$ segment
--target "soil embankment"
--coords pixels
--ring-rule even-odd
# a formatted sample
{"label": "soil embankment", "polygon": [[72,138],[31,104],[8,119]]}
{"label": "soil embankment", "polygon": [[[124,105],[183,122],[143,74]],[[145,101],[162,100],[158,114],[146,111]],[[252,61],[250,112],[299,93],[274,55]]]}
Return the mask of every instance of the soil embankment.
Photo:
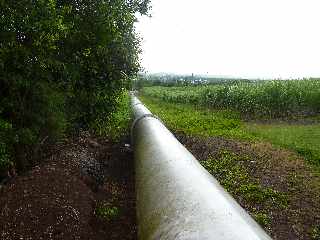
{"label": "soil embankment", "polygon": [[133,162],[133,156],[128,139],[116,143],[103,139],[95,138],[88,133],[84,132],[79,136],[69,140],[55,147],[55,153],[41,165],[35,167],[30,171],[13,179],[0,189],[0,239],[6,240],[17,239],[116,239],[136,239],[135,198]]}

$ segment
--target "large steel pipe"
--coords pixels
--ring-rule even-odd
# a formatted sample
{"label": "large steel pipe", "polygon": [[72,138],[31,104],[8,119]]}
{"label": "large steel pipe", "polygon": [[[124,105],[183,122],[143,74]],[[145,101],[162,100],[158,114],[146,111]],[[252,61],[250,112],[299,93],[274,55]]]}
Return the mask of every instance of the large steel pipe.
{"label": "large steel pipe", "polygon": [[220,185],[198,162],[194,157],[170,132],[157,118],[153,117],[151,113],[136,97],[132,96],[132,106],[135,120],[132,127],[132,135],[134,148],[136,179],[137,200],[138,240],[165,239],[199,239],[204,240],[208,239],[217,240],[261,240],[271,239],[262,229]]}

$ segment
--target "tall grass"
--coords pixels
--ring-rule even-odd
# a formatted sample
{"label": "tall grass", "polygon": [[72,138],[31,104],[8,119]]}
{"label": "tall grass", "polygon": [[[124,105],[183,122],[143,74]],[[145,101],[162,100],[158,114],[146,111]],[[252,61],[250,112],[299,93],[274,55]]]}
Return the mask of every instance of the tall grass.
{"label": "tall grass", "polygon": [[300,115],[313,115],[320,112],[320,80],[275,80],[273,81],[245,82],[241,82],[234,84],[227,84],[203,86],[169,87],[145,87],[142,92],[147,96],[158,98],[165,101],[179,103],[186,103],[205,106],[215,109],[230,109],[238,111],[243,114],[248,116],[265,117],[290,117]]}

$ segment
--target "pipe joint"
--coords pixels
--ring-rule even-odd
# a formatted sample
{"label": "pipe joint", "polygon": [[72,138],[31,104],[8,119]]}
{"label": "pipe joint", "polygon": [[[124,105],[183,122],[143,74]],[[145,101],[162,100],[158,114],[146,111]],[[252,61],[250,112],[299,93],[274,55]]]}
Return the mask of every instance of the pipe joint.
{"label": "pipe joint", "polygon": [[[140,121],[145,118],[147,118],[147,117],[156,119],[162,123],[161,119],[158,117],[152,114],[146,113],[148,114],[144,114],[135,119],[132,124],[131,129],[131,134],[133,137],[133,132],[135,127],[138,123]],[[138,103],[134,105],[139,105],[139,104],[143,105],[142,103]]]}

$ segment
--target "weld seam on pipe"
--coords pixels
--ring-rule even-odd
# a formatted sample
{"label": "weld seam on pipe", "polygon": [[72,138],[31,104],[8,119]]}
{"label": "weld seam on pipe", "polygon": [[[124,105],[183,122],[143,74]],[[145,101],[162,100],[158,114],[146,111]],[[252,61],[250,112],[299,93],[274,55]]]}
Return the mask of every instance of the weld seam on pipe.
{"label": "weld seam on pipe", "polygon": [[[133,133],[134,129],[138,122],[145,118],[149,117],[150,118],[154,118],[159,120],[160,119],[156,116],[152,114],[144,114],[135,119],[134,120],[131,127],[131,134],[133,137]],[[139,104],[136,104],[133,106],[137,105]],[[138,103],[141,104],[143,103]]]}
{"label": "weld seam on pipe", "polygon": [[135,103],[131,106],[133,107],[137,105],[141,105],[139,104],[143,105],[143,103],[139,102],[137,103]]}
{"label": "weld seam on pipe", "polygon": [[148,117],[157,119],[157,120],[161,121],[158,117],[152,114],[145,114],[141,116],[134,120],[134,122],[132,124],[132,130],[138,122],[144,118]]}

